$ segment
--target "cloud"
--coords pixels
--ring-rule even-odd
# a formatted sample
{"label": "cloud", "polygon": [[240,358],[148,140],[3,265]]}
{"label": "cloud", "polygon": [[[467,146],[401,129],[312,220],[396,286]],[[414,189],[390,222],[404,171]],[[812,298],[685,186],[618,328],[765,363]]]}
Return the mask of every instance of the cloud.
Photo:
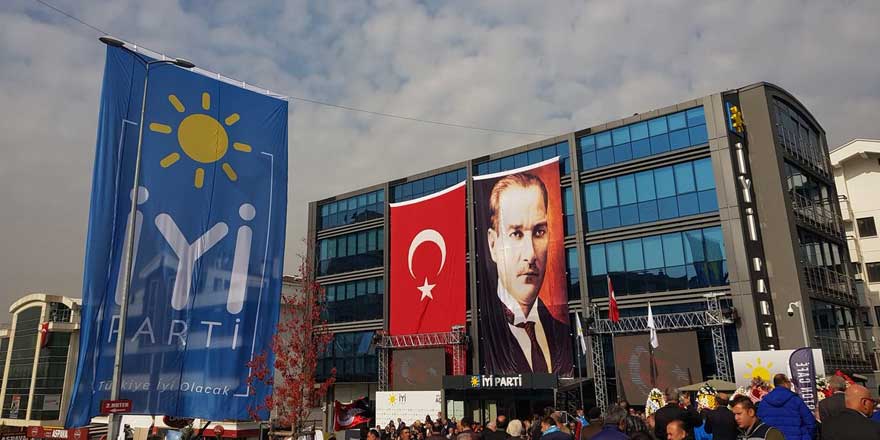
{"label": "cloud", "polygon": [[[81,2],[53,0],[56,5],[120,37],[172,55],[187,58],[206,68],[284,93],[386,112],[472,125],[557,134],[761,80],[777,83],[797,96],[824,125],[831,146],[855,137],[880,137],[875,115],[880,108],[880,80],[877,75],[880,3],[872,1],[685,2],[579,1],[536,2],[482,1],[263,2]],[[4,285],[0,307],[33,290],[79,297],[103,54],[94,32],[32,1],[16,0],[0,5],[0,130],[4,134],[0,170],[0,238],[5,250],[0,272]],[[307,223],[307,202],[538,140],[532,136],[480,132],[371,116],[292,100],[290,107],[290,187],[287,270],[293,271]]]}

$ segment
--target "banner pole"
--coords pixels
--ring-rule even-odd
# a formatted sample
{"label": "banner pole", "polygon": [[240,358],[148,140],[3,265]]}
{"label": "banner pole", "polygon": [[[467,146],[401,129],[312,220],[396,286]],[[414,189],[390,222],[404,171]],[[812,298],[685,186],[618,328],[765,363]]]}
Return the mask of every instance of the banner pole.
{"label": "banner pole", "polygon": [[[125,342],[125,332],[128,309],[128,303],[134,257],[134,247],[135,221],[137,205],[139,179],[142,151],[143,127],[149,77],[149,70],[152,63],[146,61],[143,90],[142,103],[140,114],[138,141],[136,152],[134,174],[131,192],[131,206],[128,219],[126,242],[126,264],[124,274],[124,281],[122,285],[121,300],[111,388],[110,400],[118,400],[121,388],[122,361]],[[120,426],[122,418],[122,414],[110,414],[108,430],[108,440],[115,440],[118,436]]]}

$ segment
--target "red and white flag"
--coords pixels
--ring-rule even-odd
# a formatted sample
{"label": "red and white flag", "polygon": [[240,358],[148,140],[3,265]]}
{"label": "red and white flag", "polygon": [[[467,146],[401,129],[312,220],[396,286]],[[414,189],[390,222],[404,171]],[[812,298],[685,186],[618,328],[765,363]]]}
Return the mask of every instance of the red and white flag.
{"label": "red and white flag", "polygon": [[610,275],[606,275],[609,300],[609,319],[613,322],[619,322],[620,317],[619,312],[618,305],[616,299],[612,282]]}
{"label": "red and white flag", "polygon": [[415,200],[391,204],[390,215],[390,335],[399,335],[450,331],[453,325],[465,325],[466,264],[466,221],[465,217],[466,199],[466,183],[462,182],[444,190]]}
{"label": "red and white flag", "polygon": [[334,401],[334,430],[339,431],[356,428],[360,425],[368,423],[372,420],[372,416],[370,412],[369,404],[365,396],[363,398],[355,400],[348,404],[344,404],[338,401]]}

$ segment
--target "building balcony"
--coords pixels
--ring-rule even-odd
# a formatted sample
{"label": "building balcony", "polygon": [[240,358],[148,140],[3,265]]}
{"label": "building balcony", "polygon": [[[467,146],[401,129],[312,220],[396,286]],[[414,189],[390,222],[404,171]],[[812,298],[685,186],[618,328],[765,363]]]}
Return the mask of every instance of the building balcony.
{"label": "building balcony", "polygon": [[825,200],[820,202],[815,201],[802,196],[796,193],[791,193],[793,209],[796,219],[801,222],[831,235],[840,237],[844,236],[844,230],[842,226],[842,218],[837,213],[829,201]]}
{"label": "building balcony", "polygon": [[852,288],[853,282],[846,274],[842,273],[823,267],[805,265],[803,270],[810,293],[815,296],[823,297],[828,297],[853,303],[858,303],[858,298]]}
{"label": "building balcony", "polygon": [[[873,371],[876,360],[872,360],[869,356],[869,352],[866,341],[845,340],[836,337],[822,336],[817,336],[816,339],[818,346],[822,351],[826,372],[832,373],[838,369],[849,373],[856,372],[866,373]],[[876,356],[875,352],[871,354]]]}

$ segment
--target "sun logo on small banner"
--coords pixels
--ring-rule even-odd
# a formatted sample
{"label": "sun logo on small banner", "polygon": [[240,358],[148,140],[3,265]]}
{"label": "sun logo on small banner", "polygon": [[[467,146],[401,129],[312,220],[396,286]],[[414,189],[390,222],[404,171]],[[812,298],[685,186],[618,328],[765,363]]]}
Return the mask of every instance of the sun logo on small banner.
{"label": "sun logo on small banner", "polygon": [[[182,120],[177,128],[177,136],[179,145],[183,153],[198,164],[211,164],[219,161],[224,158],[229,148],[229,138],[224,125],[229,128],[241,119],[239,113],[233,113],[227,116],[222,123],[208,114],[200,113],[191,113]],[[168,168],[177,163],[181,158],[181,153],[173,152],[161,159],[160,164],[162,168]],[[153,122],[148,126],[151,131],[163,134],[171,134],[175,129],[169,125],[157,122]],[[205,169],[197,165],[194,174],[194,187],[200,189],[204,186]],[[237,173],[229,163],[224,161],[220,167],[230,181],[235,182],[238,178]],[[170,94],[167,99],[178,113],[186,113],[186,108],[176,95]],[[252,150],[250,145],[239,142],[232,142],[232,148],[237,151],[249,154]],[[211,107],[211,95],[205,91],[202,95],[201,106],[203,110],[208,111]]]}
{"label": "sun logo on small banner", "polygon": [[769,362],[766,366],[762,365],[762,362],[760,358],[756,358],[756,364],[754,365],[751,363],[747,362],[746,366],[750,371],[743,376],[747,379],[752,379],[756,377],[761,379],[766,382],[769,382],[771,377],[770,368],[774,367],[773,366],[773,362]]}
{"label": "sun logo on small banner", "polygon": [[480,383],[479,377],[477,376],[472,376],[470,380],[470,383],[471,387],[478,387]]}

